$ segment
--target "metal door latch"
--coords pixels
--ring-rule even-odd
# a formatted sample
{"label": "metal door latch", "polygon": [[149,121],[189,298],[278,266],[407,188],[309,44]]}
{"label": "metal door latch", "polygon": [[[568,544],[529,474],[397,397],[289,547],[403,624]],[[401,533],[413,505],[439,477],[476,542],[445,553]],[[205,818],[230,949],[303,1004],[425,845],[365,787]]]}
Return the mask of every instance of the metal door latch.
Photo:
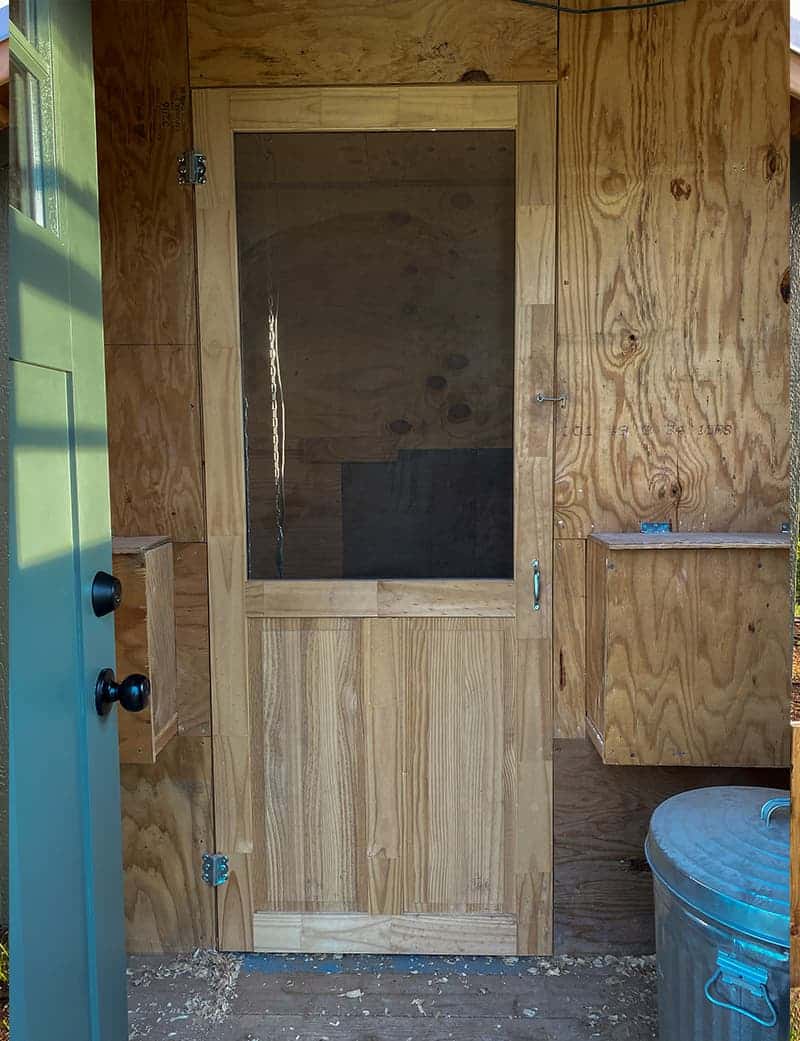
{"label": "metal door latch", "polygon": [[538,392],[535,397],[536,403],[561,403],[565,406],[567,399],[567,395],[563,394],[559,396],[547,396],[542,392]]}
{"label": "metal door latch", "polygon": [[205,184],[207,179],[207,158],[205,154],[189,150],[178,157],[178,180],[179,184],[201,185]]}
{"label": "metal door latch", "polygon": [[219,886],[227,882],[229,877],[229,863],[227,855],[204,853],[202,857],[202,879],[205,884],[214,887]]}

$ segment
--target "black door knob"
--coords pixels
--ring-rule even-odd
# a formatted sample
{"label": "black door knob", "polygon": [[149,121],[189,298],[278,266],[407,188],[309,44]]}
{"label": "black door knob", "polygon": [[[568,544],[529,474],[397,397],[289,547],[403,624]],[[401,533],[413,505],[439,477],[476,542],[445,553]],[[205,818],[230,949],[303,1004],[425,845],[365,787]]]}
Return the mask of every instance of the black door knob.
{"label": "black door knob", "polygon": [[119,683],[116,682],[113,670],[105,669],[99,673],[95,690],[95,703],[98,714],[102,716],[108,713],[115,702],[119,703],[126,711],[137,712],[141,711],[148,705],[151,691],[149,678],[139,674],[131,674]]}
{"label": "black door knob", "polygon": [[91,600],[94,613],[97,617],[102,617],[116,610],[120,605],[122,598],[122,585],[119,579],[105,571],[98,571],[94,577],[91,592]]}

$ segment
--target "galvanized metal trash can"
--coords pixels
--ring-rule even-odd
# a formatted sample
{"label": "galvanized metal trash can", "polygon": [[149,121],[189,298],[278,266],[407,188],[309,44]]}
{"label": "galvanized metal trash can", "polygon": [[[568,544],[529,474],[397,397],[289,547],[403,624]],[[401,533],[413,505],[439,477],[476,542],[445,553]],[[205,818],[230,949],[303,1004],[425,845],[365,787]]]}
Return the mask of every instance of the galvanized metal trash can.
{"label": "galvanized metal trash can", "polygon": [[654,876],[659,1003],[659,1041],[787,1041],[789,1034],[789,889],[790,881],[788,792],[765,788],[721,787],[685,792],[666,801],[653,813],[645,851]]}

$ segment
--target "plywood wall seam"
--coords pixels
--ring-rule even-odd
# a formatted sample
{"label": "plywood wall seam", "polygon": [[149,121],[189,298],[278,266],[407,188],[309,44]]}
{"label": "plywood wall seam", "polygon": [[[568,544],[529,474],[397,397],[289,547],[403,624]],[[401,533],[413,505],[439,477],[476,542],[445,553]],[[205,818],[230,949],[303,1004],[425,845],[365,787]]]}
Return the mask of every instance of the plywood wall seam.
{"label": "plywood wall seam", "polygon": [[[204,411],[202,407],[203,395],[203,368],[201,361],[200,291],[199,285],[197,200],[197,191],[202,190],[202,186],[194,187],[186,187],[191,193],[192,227],[191,227],[194,262],[192,274],[193,298],[196,334],[195,339],[195,348],[198,360],[197,371],[197,379],[198,399],[200,403],[199,418],[201,453],[201,491],[204,521],[204,537],[207,538],[207,499],[206,476],[205,431]],[[193,91],[187,89],[187,102],[190,133],[190,150],[196,150],[195,139],[195,126],[193,114]],[[188,16],[186,22],[187,54],[186,72],[188,85],[190,82],[190,54],[188,42]]]}

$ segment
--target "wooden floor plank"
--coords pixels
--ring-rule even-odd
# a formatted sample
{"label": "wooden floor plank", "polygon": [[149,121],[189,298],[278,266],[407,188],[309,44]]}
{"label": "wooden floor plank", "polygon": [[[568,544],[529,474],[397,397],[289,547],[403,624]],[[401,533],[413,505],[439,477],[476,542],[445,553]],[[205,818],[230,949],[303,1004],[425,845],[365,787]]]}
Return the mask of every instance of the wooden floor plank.
{"label": "wooden floor plank", "polygon": [[[152,958],[131,960],[131,1037],[168,1036],[175,1041],[275,1041],[281,1038],[334,1041],[484,1041],[583,1041],[595,1037],[610,1041],[654,1041],[656,1035],[655,958],[541,958],[499,959],[360,957],[335,960],[328,958],[249,956],[245,961],[209,952],[163,964]],[[214,1024],[192,1013],[207,997],[206,1012],[215,1005],[213,993],[217,976],[228,983],[225,1007]]]}
{"label": "wooden floor plank", "polygon": [[[270,1037],[265,1028],[273,1032],[271,1036],[288,1037],[295,1041],[320,1041],[322,1028],[328,1041],[405,1041],[486,1041],[487,1036],[498,1037],[506,1041],[586,1041],[586,1025],[564,1019],[550,1019],[538,1022],[525,1018],[513,1020],[506,1017],[496,1017],[492,1020],[453,1020],[444,1026],[438,1018],[380,1017],[380,1034],[375,1033],[374,1017],[337,1020],[307,1018],[295,1016],[279,1018],[268,1026],[263,1015],[237,1017],[235,1024],[224,1032],[212,1034],[213,1041],[240,1041],[250,1035],[260,1039]],[[192,1041],[201,1041],[196,1034],[191,1036]],[[620,1034],[619,1038],[636,1036]],[[182,1041],[178,1035],[173,1041]],[[257,1029],[262,1033],[252,1035]]]}

